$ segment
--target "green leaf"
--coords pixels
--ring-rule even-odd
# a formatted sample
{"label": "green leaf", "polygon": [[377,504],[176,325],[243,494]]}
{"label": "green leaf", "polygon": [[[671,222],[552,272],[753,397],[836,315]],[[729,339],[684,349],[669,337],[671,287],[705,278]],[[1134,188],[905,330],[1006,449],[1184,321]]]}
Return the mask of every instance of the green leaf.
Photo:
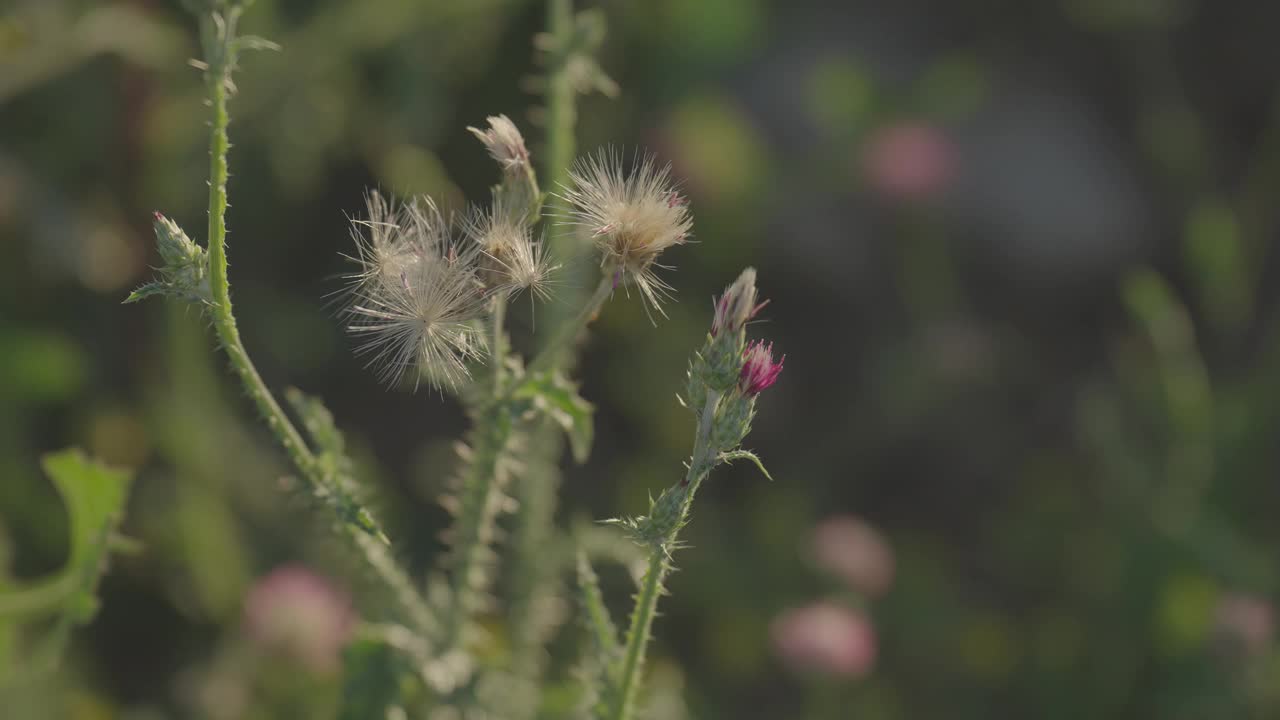
{"label": "green leaf", "polygon": [[156,281],[145,284],[132,291],[122,304],[129,304],[137,302],[156,295],[170,295],[175,293],[166,283]]}
{"label": "green leaf", "polygon": [[342,705],[337,720],[364,720],[389,717],[388,713],[398,705],[402,672],[397,654],[391,647],[373,639],[357,639],[344,650],[344,680],[342,692]]}
{"label": "green leaf", "polygon": [[106,467],[90,461],[76,448],[46,455],[42,459],[42,466],[54,483],[68,508],[71,532],[71,551],[70,566],[78,566],[87,559],[99,556],[106,551],[106,540],[118,523],[123,511],[132,477],[130,472]]}
{"label": "green leaf", "polygon": [[718,458],[720,462],[728,463],[735,460],[744,459],[751,461],[769,481],[774,481],[770,474],[764,466],[761,460],[755,453],[745,450],[735,450],[729,452],[721,453]]}
{"label": "green leaf", "polygon": [[113,542],[127,499],[132,473],[107,467],[89,460],[76,448],[46,455],[42,459],[42,467],[54,484],[68,509],[70,534],[68,560],[63,569],[54,575],[29,583],[4,582],[0,591],[0,636],[11,638],[14,628],[5,622],[32,615],[52,614],[58,616],[53,628],[40,642],[35,667],[51,666],[59,657],[73,627],[91,622],[100,604],[95,594],[98,581],[105,569],[109,554],[119,543]]}
{"label": "green leaf", "polygon": [[574,460],[580,464],[586,461],[590,454],[594,431],[594,406],[580,396],[576,386],[559,373],[539,373],[527,379],[514,394],[515,399],[529,400],[534,408],[560,425],[567,434]]}

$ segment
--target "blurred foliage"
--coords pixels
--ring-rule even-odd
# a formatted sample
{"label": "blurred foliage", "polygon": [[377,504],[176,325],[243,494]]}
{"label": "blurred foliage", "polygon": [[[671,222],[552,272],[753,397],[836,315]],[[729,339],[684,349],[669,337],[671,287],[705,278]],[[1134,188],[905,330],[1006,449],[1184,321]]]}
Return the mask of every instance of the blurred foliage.
{"label": "blurred foliage", "polygon": [[[634,513],[679,470],[692,428],[673,397],[711,311],[706,300],[747,263],[759,268],[770,331],[789,368],[762,406],[752,441],[778,482],[760,484],[743,462],[710,483],[655,631],[653,712],[707,718],[1257,718],[1280,714],[1280,660],[1266,620],[1277,596],[1277,470],[1280,466],[1280,253],[1280,103],[1274,32],[1280,8],[1254,2],[1063,0],[1011,3],[658,0],[599,3],[611,27],[599,63],[621,92],[582,100],[578,146],[649,145],[686,180],[698,242],[672,254],[681,301],[655,329],[635,300],[611,305],[581,366],[597,423],[590,462],[567,472],[561,495],[567,517]],[[213,354],[202,320],[179,307],[122,308],[118,303],[148,274],[151,212],[160,209],[188,228],[204,219],[205,129],[194,29],[176,0],[10,0],[0,13],[0,554],[6,584],[37,582],[76,557],[76,530],[38,460],[48,450],[77,444],[112,467],[138,468],[123,531],[146,551],[114,559],[93,624],[72,636],[66,663],[25,692],[17,718],[324,717],[344,683],[259,659],[242,629],[242,600],[255,578],[288,561],[347,578],[346,561],[277,487],[285,467]],[[246,58],[233,108],[231,264],[244,338],[272,387],[295,384],[334,411],[361,476],[377,479],[379,515],[412,569],[428,566],[444,519],[433,503],[451,469],[446,448],[464,424],[459,409],[430,395],[385,391],[352,357],[326,301],[344,267],[348,223],[366,186],[432,195],[454,210],[492,180],[464,128],[501,111],[526,127],[538,155],[535,47],[544,8],[527,1],[256,0],[243,25],[284,48]],[[781,611],[826,597],[869,612],[878,636],[874,671],[860,680],[793,671],[773,653],[769,624]],[[814,523],[835,513],[856,513],[885,532],[896,558],[893,588],[871,602],[806,560]],[[574,705],[572,665],[585,638],[574,624],[555,643],[546,713]],[[604,603],[622,617],[632,578],[594,558]],[[1252,624],[1238,615],[1242,595],[1267,608]],[[535,318],[513,309],[517,344]],[[388,662],[357,643],[364,664]]]}

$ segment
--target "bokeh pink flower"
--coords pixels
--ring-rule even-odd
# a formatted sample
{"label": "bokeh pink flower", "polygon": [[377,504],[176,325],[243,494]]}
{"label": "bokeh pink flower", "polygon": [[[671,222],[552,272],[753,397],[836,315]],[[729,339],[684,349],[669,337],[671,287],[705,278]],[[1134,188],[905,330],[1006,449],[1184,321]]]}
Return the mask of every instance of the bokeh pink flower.
{"label": "bokeh pink flower", "polygon": [[859,593],[872,598],[881,596],[891,587],[894,573],[894,557],[891,547],[879,532],[861,519],[851,515],[830,516],[818,524],[812,533],[810,551],[814,562],[820,569],[837,577]]}
{"label": "bokeh pink flower", "polygon": [[956,162],[954,146],[938,127],[921,122],[907,121],[882,128],[871,135],[864,146],[862,158],[862,170],[870,186],[889,199],[903,201],[917,201],[929,199],[940,193],[953,179]]}
{"label": "bokeh pink flower", "polygon": [[873,668],[877,652],[877,644],[874,629],[869,620],[860,612],[832,602],[822,601],[803,607],[787,610],[774,619],[771,625],[771,634],[775,653],[789,666],[798,671],[808,671],[850,678],[864,677]]}
{"label": "bokeh pink flower", "polygon": [[1264,598],[1246,593],[1228,593],[1220,598],[1214,613],[1214,626],[1216,636],[1232,649],[1247,657],[1255,657],[1265,653],[1272,643],[1275,629],[1275,611],[1273,605]]}
{"label": "bokeh pink flower", "polygon": [[292,659],[318,674],[329,674],[339,669],[341,652],[350,637],[355,620],[349,597],[324,578],[304,567],[290,565],[280,567],[258,580],[248,593],[244,608],[245,625],[248,636],[263,651]]}

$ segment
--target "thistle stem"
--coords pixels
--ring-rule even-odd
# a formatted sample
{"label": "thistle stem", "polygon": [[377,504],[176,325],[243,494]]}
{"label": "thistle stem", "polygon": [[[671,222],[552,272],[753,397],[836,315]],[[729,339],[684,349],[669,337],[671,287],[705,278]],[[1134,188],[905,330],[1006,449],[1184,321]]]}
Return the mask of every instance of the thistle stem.
{"label": "thistle stem", "polygon": [[480,596],[488,582],[484,560],[496,528],[496,517],[501,505],[500,499],[499,464],[512,432],[512,420],[503,403],[495,401],[485,411],[477,423],[471,461],[459,493],[459,515],[454,539],[451,574],[452,598],[444,645],[446,653],[459,645],[463,629],[481,600]]}
{"label": "thistle stem", "polygon": [[[568,54],[557,57],[555,66],[550,69],[546,92],[547,114],[547,136],[543,176],[548,187],[555,188],[564,185],[574,153],[574,129],[576,122],[576,113],[574,103],[574,90],[567,70]],[[547,32],[556,48],[567,53],[573,30],[573,13],[572,0],[549,0],[547,7]],[[551,202],[558,203],[554,195]]]}
{"label": "thistle stem", "polygon": [[639,680],[663,582],[671,567],[670,561],[679,529],[685,522],[696,490],[714,464],[716,450],[711,441],[711,432],[720,397],[718,392],[710,391],[700,417],[691,461],[684,479],[680,485],[684,494],[678,520],[666,537],[659,538],[650,546],[647,570],[631,616],[616,705],[610,712],[611,720],[628,720],[632,717],[639,686]]}
{"label": "thistle stem", "polygon": [[[205,15],[200,20],[207,64],[205,79],[211,111],[210,134],[210,173],[208,203],[208,249],[211,302],[210,314],[219,341],[244,389],[298,471],[310,486],[328,495],[328,482],[309,447],[262,379],[243,345],[234,314],[230,293],[226,247],[226,224],[229,139],[228,90],[237,52],[235,33],[239,10],[231,9],[225,16]],[[392,559],[384,546],[375,541],[362,530],[342,522],[344,533],[393,593],[406,615],[422,629],[430,626],[431,614],[413,582]]]}
{"label": "thistle stem", "polygon": [[529,375],[552,369],[560,364],[582,332],[590,323],[613,292],[614,282],[612,270],[604,272],[593,294],[583,306],[577,316],[561,325],[556,334],[542,349],[529,365]]}
{"label": "thistle stem", "polygon": [[507,304],[507,298],[500,294],[493,297],[492,326],[492,341],[493,381],[493,397],[498,398],[502,397],[506,358],[508,351],[504,327]]}

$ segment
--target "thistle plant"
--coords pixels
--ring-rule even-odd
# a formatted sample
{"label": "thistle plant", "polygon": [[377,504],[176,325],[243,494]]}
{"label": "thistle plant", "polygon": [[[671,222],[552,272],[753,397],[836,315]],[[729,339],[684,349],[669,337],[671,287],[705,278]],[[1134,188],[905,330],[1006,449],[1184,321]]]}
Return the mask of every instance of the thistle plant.
{"label": "thistle plant", "polygon": [[[656,604],[696,490],[714,466],[736,459],[760,460],[739,446],[751,427],[756,396],[775,381],[781,368],[768,345],[746,342],[746,324],[761,308],[750,268],[715,303],[710,333],[691,363],[686,395],[698,425],[687,476],[664,492],[644,517],[615,521],[637,543],[648,565],[625,640],[614,631],[591,568],[593,546],[554,526],[561,433],[578,463],[586,460],[592,441],[594,409],[570,378],[578,344],[610,299],[634,289],[652,318],[675,293],[658,273],[664,253],[691,238],[693,217],[668,168],[651,155],[602,150],[570,165],[575,91],[614,88],[590,57],[603,38],[603,18],[589,11],[573,17],[567,1],[551,0],[548,35],[537,40],[549,61],[546,85],[548,132],[545,192],[529,146],[517,124],[501,113],[470,130],[496,165],[498,178],[485,201],[446,216],[431,197],[399,199],[370,190],[363,213],[351,221],[352,247],[338,317],[370,372],[387,385],[457,397],[473,423],[458,451],[460,465],[441,504],[453,517],[437,572],[421,585],[396,562],[388,536],[367,506],[341,431],[320,400],[293,389],[286,394],[292,418],[262,381],[239,335],[231,300],[227,260],[228,103],[240,51],[275,47],[266,41],[236,34],[245,3],[219,0],[199,5],[205,84],[211,112],[208,244],[204,248],[159,213],[155,223],[161,262],[158,279],[134,292],[128,302],[159,294],[195,305],[207,315],[239,381],[289,458],[322,517],[327,517],[396,602],[386,617],[363,616],[346,655],[343,717],[382,717],[393,710],[445,717],[534,717],[545,670],[538,658],[564,618],[552,610],[563,575],[577,569],[585,614],[596,644],[586,664],[599,670],[584,691],[595,716],[625,719],[633,714]],[[545,318],[533,354],[514,351],[505,327],[510,301],[522,294]],[[492,653],[482,618],[506,607],[514,650],[509,658]],[[560,275],[586,257],[599,273],[580,294]],[[502,547],[501,515],[515,509],[515,544]],[[561,289],[569,314],[547,302]],[[505,549],[510,584],[499,587]]]}

